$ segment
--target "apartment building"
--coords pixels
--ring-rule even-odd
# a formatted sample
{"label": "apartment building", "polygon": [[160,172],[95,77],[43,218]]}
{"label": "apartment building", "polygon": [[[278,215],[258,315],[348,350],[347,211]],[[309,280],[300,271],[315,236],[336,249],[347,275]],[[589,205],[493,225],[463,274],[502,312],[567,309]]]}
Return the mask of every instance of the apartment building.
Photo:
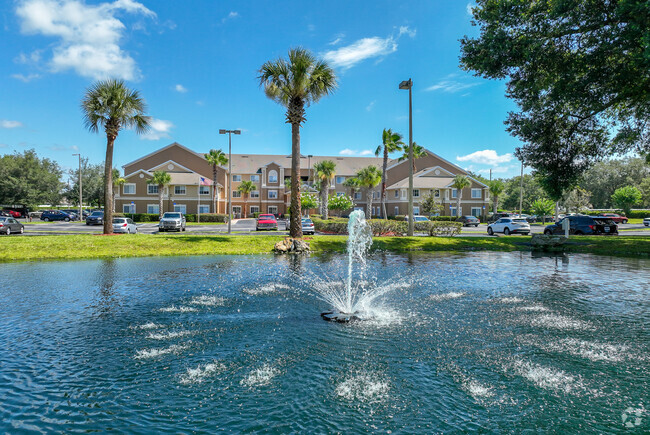
{"label": "apartment building", "polygon": [[[232,194],[233,213],[236,217],[249,216],[256,212],[283,214],[288,213],[290,200],[289,189],[285,188],[285,180],[292,176],[291,155],[232,154],[232,174],[227,175],[228,165],[217,168],[216,207],[213,201],[213,168],[206,160],[203,153],[196,152],[178,143],[173,143],[123,166],[125,182],[116,192],[116,210],[128,213],[159,213],[159,199],[158,186],[147,184],[155,171],[162,170],[170,174],[171,182],[163,192],[163,211],[180,211],[184,213],[226,213],[229,183]],[[465,171],[427,150],[427,156],[415,160],[414,191],[414,212],[419,215],[419,199],[431,192],[438,198],[443,206],[443,215],[456,215],[456,191],[449,186],[456,174],[468,175]],[[374,157],[309,156],[302,156],[300,176],[302,183],[311,186],[315,180],[314,164],[324,160],[333,160],[336,164],[336,175],[330,187],[330,195],[352,195],[356,208],[365,209],[367,199],[362,191],[356,192],[345,186],[344,182],[362,168],[371,165],[381,167],[383,159]],[[403,215],[407,213],[408,195],[408,161],[389,160],[387,175],[387,198],[386,209],[388,215]],[[482,215],[488,206],[487,186],[471,178],[472,185],[462,192],[461,214]],[[238,190],[240,183],[246,180],[251,181],[258,187],[245,199]],[[373,196],[373,215],[380,215],[380,185],[368,194]]]}

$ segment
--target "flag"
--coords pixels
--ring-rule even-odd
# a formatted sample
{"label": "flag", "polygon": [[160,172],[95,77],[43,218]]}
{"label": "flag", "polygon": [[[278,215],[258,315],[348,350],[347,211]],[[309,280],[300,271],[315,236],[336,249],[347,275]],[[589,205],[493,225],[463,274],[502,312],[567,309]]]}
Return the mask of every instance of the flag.
{"label": "flag", "polygon": [[200,185],[206,186],[210,186],[211,185],[210,181],[205,179],[206,178],[200,177]]}

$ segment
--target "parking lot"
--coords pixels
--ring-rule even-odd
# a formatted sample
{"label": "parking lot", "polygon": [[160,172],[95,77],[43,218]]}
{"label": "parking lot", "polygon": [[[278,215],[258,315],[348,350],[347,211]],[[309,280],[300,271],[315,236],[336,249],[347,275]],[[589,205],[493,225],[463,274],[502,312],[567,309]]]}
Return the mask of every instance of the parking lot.
{"label": "parking lot", "polygon": [[[103,226],[89,226],[82,222],[49,222],[35,221],[30,223],[20,219],[25,226],[25,235],[52,235],[75,234],[101,234]],[[222,234],[227,233],[227,224],[191,224],[186,227],[186,234]],[[255,232],[255,219],[239,219],[232,222],[232,232],[236,234],[268,234],[268,232]],[[619,235],[650,235],[650,227],[646,227],[642,224],[619,224]],[[487,224],[481,224],[477,227],[463,227],[462,236],[487,237]],[[158,234],[158,225],[155,221],[151,223],[141,223],[137,225],[139,234]],[[531,225],[531,234],[542,234],[545,226],[540,223]],[[276,234],[288,234],[287,221],[278,221],[279,230]],[[498,237],[503,235],[494,235]]]}

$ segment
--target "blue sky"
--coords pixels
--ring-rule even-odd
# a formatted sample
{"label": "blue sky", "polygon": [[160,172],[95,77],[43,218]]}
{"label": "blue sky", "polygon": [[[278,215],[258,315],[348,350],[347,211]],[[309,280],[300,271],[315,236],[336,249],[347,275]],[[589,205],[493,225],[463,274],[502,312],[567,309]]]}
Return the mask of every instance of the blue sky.
{"label": "blue sky", "polygon": [[97,164],[105,159],[105,136],[84,130],[79,103],[87,87],[96,79],[111,77],[124,78],[129,86],[142,91],[155,127],[146,137],[124,130],[117,139],[113,161],[117,167],[175,141],[201,153],[213,148],[228,149],[227,136],[217,134],[220,128],[243,130],[242,135],[233,138],[233,152],[278,154],[291,153],[290,125],[284,123],[285,109],[266,98],[256,78],[264,61],[286,56],[289,47],[302,46],[328,61],[337,71],[339,87],[335,93],[307,109],[307,121],[302,130],[302,154],[335,155],[369,155],[380,144],[382,128],[391,128],[408,138],[408,92],[397,89],[400,81],[413,78],[413,140],[457,165],[486,175],[490,167],[495,177],[518,175],[519,164],[512,154],[519,142],[505,131],[503,121],[515,105],[504,96],[505,83],[478,78],[459,69],[459,38],[478,33],[471,25],[467,0],[282,2],[252,1],[134,1],[4,0],[0,13],[1,32],[0,45],[0,155],[33,148],[42,156],[54,159],[65,168],[76,166],[76,151]]}

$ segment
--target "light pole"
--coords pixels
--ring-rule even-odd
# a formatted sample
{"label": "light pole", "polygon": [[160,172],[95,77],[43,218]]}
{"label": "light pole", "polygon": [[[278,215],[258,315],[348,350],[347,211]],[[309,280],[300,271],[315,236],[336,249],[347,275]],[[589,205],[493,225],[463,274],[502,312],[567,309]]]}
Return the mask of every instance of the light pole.
{"label": "light pole", "polygon": [[228,234],[231,234],[232,207],[231,195],[232,193],[231,189],[232,177],[231,171],[232,172],[231,144],[231,136],[233,133],[237,135],[241,135],[241,130],[230,130],[220,129],[219,134],[229,134],[229,155],[228,162],[229,166],[228,175],[228,228]]}
{"label": "light pole", "polygon": [[522,212],[523,200],[523,178],[524,162],[522,158],[521,168],[520,185],[520,192],[519,211],[519,216],[521,217]]}
{"label": "light pole", "polygon": [[78,176],[79,186],[79,221],[83,220],[82,207],[82,185],[81,164],[81,155],[80,153],[76,153],[72,155],[74,156],[78,156],[79,162]]}
{"label": "light pole", "polygon": [[408,204],[408,215],[409,219],[408,224],[408,236],[413,236],[414,230],[413,200],[413,148],[412,125],[412,87],[413,83],[410,77],[408,81],[403,81],[398,85],[400,90],[408,89],[409,93],[409,181]]}

